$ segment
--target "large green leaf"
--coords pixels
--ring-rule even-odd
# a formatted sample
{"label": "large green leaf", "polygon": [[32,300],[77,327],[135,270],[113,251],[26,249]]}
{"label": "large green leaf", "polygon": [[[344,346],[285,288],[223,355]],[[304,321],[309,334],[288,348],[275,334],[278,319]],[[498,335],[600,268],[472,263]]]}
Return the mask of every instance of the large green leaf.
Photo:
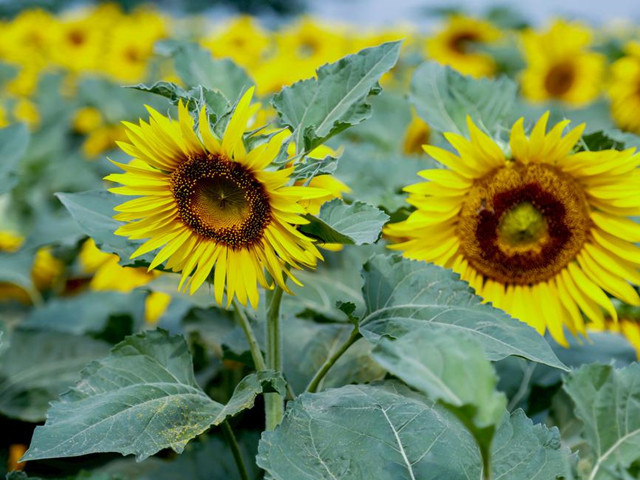
{"label": "large green leaf", "polygon": [[543,424],[533,424],[532,420],[528,418],[522,410],[517,410],[508,416],[501,424],[494,437],[491,454],[492,462],[492,478],[503,480],[568,480],[572,478],[571,469],[571,452],[566,446],[562,446],[559,431],[554,427],[550,429]]}
{"label": "large green leaf", "polygon": [[121,321],[123,315],[131,317],[135,324],[141,325],[143,321],[146,292],[136,291],[126,293],[98,291],[100,292],[89,292],[71,297],[55,298],[43,305],[32,310],[21,325],[28,328],[44,330],[54,330],[73,334],[96,333],[102,332],[107,325],[110,317],[119,316]]}
{"label": "large green leaf", "polygon": [[[0,358],[0,412],[4,415],[30,422],[39,422],[44,420],[49,403],[78,380],[80,370],[88,363],[105,354],[108,350],[108,344],[89,338],[53,332],[16,331],[7,338],[8,346]],[[58,318],[53,321],[63,322],[66,318]]]}
{"label": "large green leaf", "polygon": [[389,216],[374,206],[361,202],[356,202],[350,205],[337,198],[322,205],[318,216],[307,215],[306,219],[311,222],[300,227],[303,232],[319,239],[325,243],[332,243],[361,245],[374,243],[378,238],[385,223],[389,220]]}
{"label": "large green leaf", "polygon": [[576,416],[584,423],[584,435],[591,449],[592,470],[588,477],[589,480],[615,480],[619,478],[613,473],[618,467],[627,468],[632,463],[640,459],[640,364],[635,363],[621,369],[616,369],[610,365],[593,364],[584,366],[573,372],[566,378],[564,388],[574,402]]}
{"label": "large green leaf", "polygon": [[24,458],[28,460],[75,456],[103,452],[118,452],[124,455],[133,454],[141,460],[165,448],[171,448],[179,454],[191,439],[239,412],[252,406],[256,396],[266,388],[284,390],[284,379],[274,372],[259,372],[246,377],[239,383],[227,405],[223,405],[210,399],[199,387],[194,376],[191,356],[183,338],[178,336],[170,337],[166,331],[157,330],[128,337],[114,348],[109,356],[88,366],[82,373],[82,380],[57,402],[53,403],[44,426],[36,428],[31,445]]}
{"label": "large green leaf", "polygon": [[441,132],[468,133],[465,116],[470,115],[475,123],[493,134],[497,132],[501,123],[508,117],[516,98],[516,84],[506,76],[495,79],[477,79],[462,75],[447,66],[434,62],[427,62],[420,66],[414,73],[412,78],[410,99],[420,116],[432,128]]}
{"label": "large green leaf", "polygon": [[231,102],[235,102],[243,92],[253,85],[252,81],[243,69],[227,58],[221,59],[214,59],[208,51],[196,44],[189,44],[178,47],[173,53],[176,72],[185,85],[192,87],[201,86],[221,93]]}
{"label": "large green leaf", "polygon": [[[304,394],[289,404],[283,423],[274,432],[264,432],[259,446],[258,465],[276,480],[309,479],[359,480],[363,479],[390,480],[465,480],[481,478],[481,460],[475,443],[459,421],[443,407],[432,403],[399,384],[389,383],[384,385],[352,385],[315,394]],[[543,426],[536,426],[519,411],[504,420],[496,435],[492,453],[494,478],[502,480],[550,480],[568,473],[568,450],[560,448],[557,430],[548,430]]]}
{"label": "large green leaf", "polygon": [[7,192],[15,186],[18,180],[15,171],[18,162],[25,153],[29,140],[29,132],[25,124],[15,124],[0,130],[0,194]]}
{"label": "large green leaf", "polygon": [[456,415],[469,430],[478,444],[484,457],[488,457],[494,433],[504,415],[507,401],[504,394],[496,391],[497,377],[491,363],[487,360],[481,347],[477,342],[463,335],[454,335],[442,328],[427,328],[414,331],[396,340],[383,337],[373,351],[373,355],[377,362],[397,377],[428,395],[432,399],[440,402]]}
{"label": "large green leaf", "polygon": [[317,77],[301,81],[285,88],[273,98],[272,103],[282,120],[294,133],[294,138],[299,150],[309,151],[334,135],[353,125],[359,124],[371,115],[371,106],[367,101],[367,96],[381,92],[378,83],[381,76],[394,66],[399,55],[400,42],[389,42],[379,46],[365,49],[356,54],[347,56],[337,62],[320,67],[317,71]]}
{"label": "large green leaf", "polygon": [[458,275],[432,264],[404,259],[398,256],[378,255],[369,260],[363,268],[364,284],[363,291],[367,312],[360,321],[360,330],[364,336],[375,344],[382,335],[397,338],[418,329],[437,327],[448,331],[454,336],[467,335],[478,340],[489,360],[498,360],[510,355],[520,356],[536,362],[563,369],[567,369],[557,358],[544,338],[527,325],[510,317],[502,311],[482,302],[481,298],[473,294],[467,283],[460,280]]}
{"label": "large green leaf", "polygon": [[402,192],[403,188],[420,180],[417,173],[422,170],[435,167],[436,163],[425,155],[421,157],[410,157],[384,151],[369,143],[355,144],[357,143],[346,144],[344,153],[336,171],[336,176],[348,185],[352,190],[349,196],[376,206],[384,207],[390,213],[407,206],[406,201],[407,195]]}
{"label": "large green leaf", "polygon": [[112,208],[126,201],[125,197],[116,195],[102,190],[96,190],[79,193],[58,193],[57,196],[79,225],[83,232],[93,238],[97,246],[105,252],[117,254],[120,258],[120,264],[127,266],[138,266],[149,265],[155,257],[153,253],[147,253],[133,260],[130,259],[131,254],[139,247],[142,242],[129,239],[113,234],[123,223],[112,218],[116,213]]}

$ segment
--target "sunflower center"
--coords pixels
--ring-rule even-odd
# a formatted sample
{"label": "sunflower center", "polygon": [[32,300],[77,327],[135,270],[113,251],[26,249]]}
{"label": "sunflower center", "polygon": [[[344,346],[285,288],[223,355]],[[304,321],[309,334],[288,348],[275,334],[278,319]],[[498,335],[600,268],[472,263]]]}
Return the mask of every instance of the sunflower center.
{"label": "sunflower center", "polygon": [[473,33],[469,32],[462,32],[452,37],[449,43],[451,49],[457,53],[462,54],[469,53],[469,50],[478,39],[477,35]]}
{"label": "sunflower center", "polygon": [[567,93],[571,88],[574,82],[576,75],[573,65],[566,63],[562,63],[552,66],[546,76],[544,82],[545,88],[550,95],[555,96],[561,96]]}
{"label": "sunflower center", "polygon": [[268,197],[263,186],[250,171],[237,162],[232,162],[218,156],[209,156],[202,158],[194,158],[185,163],[173,172],[171,177],[174,197],[178,206],[179,214],[183,222],[195,232],[203,237],[217,241],[231,247],[241,248],[254,244],[260,240],[271,219],[271,210]]}
{"label": "sunflower center", "polygon": [[562,270],[580,251],[587,238],[591,225],[587,202],[581,187],[575,180],[552,166],[544,164],[525,164],[515,161],[509,166],[496,169],[475,182],[462,208],[458,225],[458,234],[463,255],[474,268],[487,277],[503,283],[530,284],[549,280]]}
{"label": "sunflower center", "polygon": [[547,234],[548,228],[548,224],[543,214],[530,202],[522,202],[506,212],[500,220],[497,228],[498,234],[498,238],[506,244],[515,247],[527,247],[538,242]]}

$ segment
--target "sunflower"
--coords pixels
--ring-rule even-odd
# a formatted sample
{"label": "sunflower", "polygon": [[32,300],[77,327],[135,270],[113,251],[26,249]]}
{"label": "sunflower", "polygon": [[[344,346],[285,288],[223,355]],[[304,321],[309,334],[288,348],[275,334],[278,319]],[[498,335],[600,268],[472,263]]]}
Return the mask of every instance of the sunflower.
{"label": "sunflower", "polygon": [[414,110],[412,110],[412,115],[410,123],[407,127],[403,141],[403,153],[407,155],[423,154],[422,144],[428,144],[431,131],[427,123],[418,116]]}
{"label": "sunflower", "polygon": [[589,50],[592,35],[588,28],[559,20],[554,22],[548,31],[541,33],[529,30],[522,33],[522,46],[527,66],[521,76],[522,89],[524,96],[533,101],[539,102],[554,99],[563,101],[574,106],[580,106],[593,100],[600,94],[605,66],[605,57]]}
{"label": "sunflower", "polygon": [[97,247],[93,239],[88,239],[83,244],[78,255],[78,259],[84,273],[91,274],[92,276],[89,286],[92,290],[99,291],[117,291],[126,293],[136,288],[147,284],[156,277],[155,272],[148,272],[144,267],[124,267],[119,264],[120,257],[114,254],[103,252]]}
{"label": "sunflower", "polygon": [[445,28],[426,41],[426,54],[432,59],[444,65],[448,65],[463,74],[478,77],[493,75],[496,67],[495,62],[489,55],[478,51],[477,47],[495,42],[501,35],[500,31],[489,22],[460,15],[452,15]]}
{"label": "sunflower", "polygon": [[269,141],[247,152],[242,138],[248,121],[259,105],[250,106],[253,88],[245,93],[237,105],[221,140],[212,133],[205,108],[199,112],[199,137],[194,130],[194,122],[185,106],[180,104],[178,121],[167,118],[148,107],[151,117],[148,123],[141,120],[139,126],[125,122],[130,143],[120,143],[121,148],[134,158],[128,165],[116,163],[127,173],[110,175],[106,178],[125,185],[110,190],[115,193],[140,197],[116,207],[116,219],[128,222],[117,230],[117,234],[136,239],[148,238],[133,254],[133,258],[165,245],[156,255],[149,268],[154,268],[166,261],[165,268],[183,272],[179,287],[194,293],[216,267],[213,282],[216,301],[221,304],[226,285],[227,305],[236,297],[244,305],[249,301],[254,308],[258,302],[257,282],[268,289],[273,286],[264,274],[265,269],[275,283],[289,293],[285,281],[287,277],[299,284],[288,268],[314,267],[321,256],[311,239],[302,234],[296,227],[307,222],[301,215],[306,213],[300,202],[327,195],[323,189],[300,186],[287,186],[292,168],[275,171],[266,170],[277,155],[288,132],[283,132],[272,136]]}
{"label": "sunflower", "polygon": [[611,113],[614,120],[619,127],[625,130],[630,131],[636,134],[640,134],[640,116],[637,115],[640,108],[640,42],[631,42],[624,47],[627,55],[615,61],[611,67],[611,79],[608,91],[611,102]]}
{"label": "sunflower", "polygon": [[270,44],[270,38],[268,34],[253,17],[247,15],[243,15],[234,19],[227,25],[222,30],[216,31],[202,41],[203,46],[209,49],[215,57],[229,57],[236,63],[246,68],[250,68],[258,64],[265,54]]}
{"label": "sunflower", "polygon": [[559,343],[567,345],[562,326],[566,325],[572,333],[587,334],[581,312],[593,322],[604,324],[604,312],[617,319],[616,311],[605,291],[631,305],[640,305],[640,297],[627,280],[640,285],[640,249],[632,243],[640,241],[640,225],[626,217],[640,214],[640,170],[640,155],[634,153],[634,149],[572,152],[584,129],[584,124],[562,135],[568,121],[559,123],[547,133],[548,112],[536,124],[529,137],[525,135],[522,118],[511,129],[509,154],[468,119],[470,140],[448,132],[444,135],[459,155],[434,146],[424,146],[425,151],[449,169],[423,170],[419,175],[430,181],[406,187],[410,195],[408,202],[417,208],[405,221],[387,226],[386,234],[402,241],[390,248],[404,251],[406,257],[432,262],[455,270],[485,299],[535,328],[541,334],[548,330]]}

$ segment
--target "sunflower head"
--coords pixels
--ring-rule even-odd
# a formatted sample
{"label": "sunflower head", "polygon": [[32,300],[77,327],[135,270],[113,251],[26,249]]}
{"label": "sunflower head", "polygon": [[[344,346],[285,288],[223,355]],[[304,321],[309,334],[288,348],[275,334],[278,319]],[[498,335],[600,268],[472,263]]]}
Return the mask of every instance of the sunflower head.
{"label": "sunflower head", "polygon": [[314,267],[321,257],[312,240],[298,231],[297,226],[307,222],[301,215],[307,212],[303,205],[310,200],[328,195],[324,189],[305,186],[288,186],[292,168],[270,171],[269,166],[278,154],[288,133],[284,132],[273,135],[268,141],[247,152],[243,139],[247,123],[259,106],[250,104],[254,89],[249,89],[239,101],[222,137],[218,138],[211,130],[205,108],[199,112],[199,129],[194,131],[194,121],[185,105],[180,104],[178,120],[169,119],[149,107],[151,118],[136,125],[125,123],[130,141],[120,143],[121,148],[135,158],[128,164],[117,164],[126,172],[106,177],[123,185],[110,190],[115,193],[140,197],[116,207],[119,214],[114,218],[127,222],[115,233],[135,239],[148,239],[132,256],[138,256],[162,246],[149,268],[154,268],[166,261],[165,268],[182,273],[180,288],[189,288],[191,293],[198,289],[214,269],[213,283],[216,300],[221,303],[225,287],[229,304],[235,296],[243,305],[249,300],[254,307],[258,301],[257,283],[271,289],[272,284],[265,274],[286,291],[285,277],[297,282],[289,268]]}
{"label": "sunflower head", "polygon": [[452,15],[444,29],[426,41],[426,52],[429,57],[442,64],[450,66],[461,73],[475,77],[490,76],[495,72],[496,65],[493,59],[488,55],[478,51],[478,46],[494,42],[500,38],[500,31],[489,22],[460,15]]}
{"label": "sunflower head", "polygon": [[444,134],[458,154],[430,145],[424,150],[448,169],[423,170],[420,175],[428,181],[407,187],[409,202],[417,208],[405,221],[387,226],[386,234],[400,242],[390,247],[404,251],[404,256],[436,263],[458,272],[480,295],[543,333],[547,329],[558,342],[566,345],[563,325],[575,333],[586,333],[583,314],[593,322],[602,324],[605,312],[616,319],[616,313],[606,292],[632,305],[640,305],[640,298],[630,283],[640,284],[639,264],[640,249],[632,244],[640,239],[640,225],[625,217],[640,214],[640,201],[638,197],[640,156],[629,150],[624,151],[574,152],[574,147],[583,132],[584,124],[565,133],[568,121],[561,122],[547,132],[548,114],[544,114],[527,137],[521,119],[512,126],[508,153],[468,119],[470,139],[454,134]]}
{"label": "sunflower head", "polygon": [[640,134],[640,117],[637,112],[640,107],[640,42],[630,42],[625,47],[626,55],[613,63],[611,67],[611,78],[609,84],[608,92],[611,102],[611,114],[614,120],[619,127],[624,130],[630,131],[636,134]]}
{"label": "sunflower head", "polygon": [[590,31],[587,27],[558,20],[554,22],[546,32],[526,31],[522,34],[521,43],[527,66],[521,76],[523,94],[532,101],[560,100],[576,106],[590,102],[599,95],[602,85],[605,63],[603,56],[589,50],[592,36]]}

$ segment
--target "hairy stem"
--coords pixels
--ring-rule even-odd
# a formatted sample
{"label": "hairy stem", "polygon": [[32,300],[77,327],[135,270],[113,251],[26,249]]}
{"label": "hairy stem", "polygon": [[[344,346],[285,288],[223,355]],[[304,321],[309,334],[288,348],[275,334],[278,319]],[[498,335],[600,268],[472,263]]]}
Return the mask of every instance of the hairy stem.
{"label": "hairy stem", "polygon": [[241,480],[249,480],[249,476],[245,465],[243,457],[241,452],[236,438],[231,427],[227,421],[224,421],[221,425],[223,433],[232,452]]}
{"label": "hairy stem", "polygon": [[238,322],[242,328],[249,345],[252,358],[257,371],[262,371],[267,369],[263,355],[248,318],[243,308],[235,298],[233,304]]}
{"label": "hairy stem", "polygon": [[348,339],[329,357],[328,357],[324,363],[314,376],[307,387],[305,392],[316,392],[320,383],[334,364],[348,349],[352,345],[358,340],[361,336],[357,327],[354,327]]}
{"label": "hairy stem", "polygon": [[[280,286],[276,285],[273,291],[268,292],[267,301],[266,336],[266,364],[267,368],[278,372],[282,372],[282,360],[280,326],[280,306],[283,294],[283,290]],[[279,393],[269,393],[265,395],[266,430],[273,430],[281,423],[284,412],[284,399]]]}

